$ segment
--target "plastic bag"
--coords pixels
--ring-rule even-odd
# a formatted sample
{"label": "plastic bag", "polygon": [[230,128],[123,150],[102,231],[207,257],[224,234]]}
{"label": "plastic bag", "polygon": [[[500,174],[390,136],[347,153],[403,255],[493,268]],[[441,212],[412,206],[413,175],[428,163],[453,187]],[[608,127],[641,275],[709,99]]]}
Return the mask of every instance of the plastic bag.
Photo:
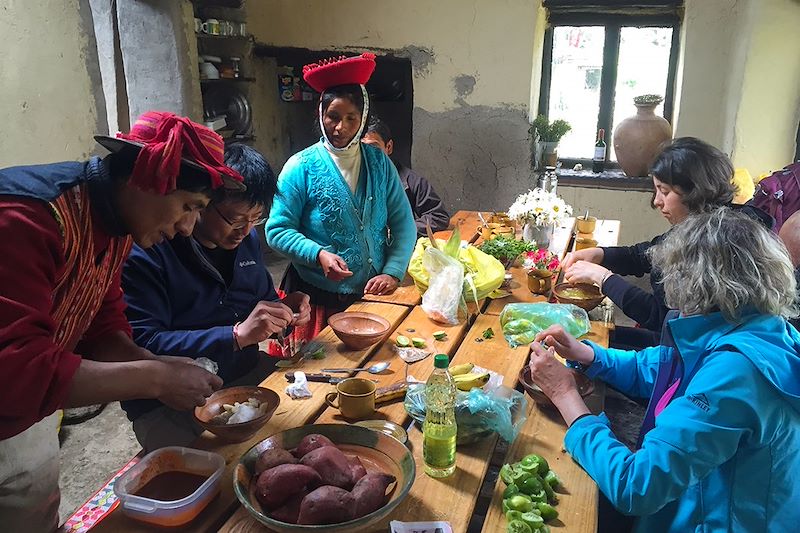
{"label": "plastic bag", "polygon": [[[462,286],[462,294],[465,301],[476,302],[487,297],[503,284],[505,273],[505,269],[502,263],[493,257],[470,245],[461,248],[459,240],[457,247],[450,246],[454,241],[445,242],[437,239],[439,249],[446,250],[445,254],[458,260],[464,268],[464,280]],[[421,237],[417,242],[409,264],[408,271],[419,291],[424,294],[429,287],[431,275],[426,269],[423,263],[426,250],[431,248],[430,239]]]}
{"label": "plastic bag", "polygon": [[[468,444],[497,433],[506,442],[513,442],[525,421],[528,408],[527,401],[523,394],[511,388],[502,386],[489,390],[473,389],[469,392],[457,391],[455,409],[457,428],[457,444]],[[420,424],[424,422],[426,410],[425,403],[425,384],[409,385],[404,404],[406,410],[411,417]]]}
{"label": "plastic bag", "polygon": [[555,324],[560,324],[571,335],[577,338],[587,333],[590,328],[589,318],[586,311],[572,304],[553,304],[541,302],[539,303],[515,303],[506,305],[500,315],[500,320],[504,336],[510,346],[514,347],[533,342],[535,335]]}
{"label": "plastic bag", "polygon": [[446,255],[441,251],[431,247],[424,251],[423,264],[430,277],[430,285],[423,295],[421,307],[432,320],[439,322],[453,325],[458,323],[459,306],[462,300],[462,289],[464,278],[464,270],[462,265],[456,260]]}

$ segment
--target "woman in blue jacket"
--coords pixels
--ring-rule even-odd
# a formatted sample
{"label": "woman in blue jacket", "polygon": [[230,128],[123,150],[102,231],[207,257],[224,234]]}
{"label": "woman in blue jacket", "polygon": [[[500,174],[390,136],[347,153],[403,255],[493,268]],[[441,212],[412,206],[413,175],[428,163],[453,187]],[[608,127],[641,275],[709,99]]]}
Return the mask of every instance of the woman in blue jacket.
{"label": "woman in blue jacket", "polygon": [[360,143],[369,112],[369,98],[364,86],[375,67],[373,54],[359,56],[304,66],[304,79],[321,94],[318,115],[322,137],[319,142],[292,156],[282,170],[278,183],[278,190],[267,225],[266,236],[270,247],[292,259],[282,286],[287,291],[298,290],[311,295],[312,319],[308,328],[295,328],[295,335],[309,340],[325,327],[329,316],[344,309],[365,293],[384,294],[392,292],[405,274],[416,239],[416,230],[410,206],[393,163],[380,149]]}
{"label": "woman in blue jacket", "polygon": [[[680,317],[666,321],[661,345],[636,352],[602,348],[590,342],[579,343],[558,325],[540,333],[531,347],[531,366],[534,379],[558,408],[569,426],[564,447],[590,475],[610,502],[624,514],[635,516],[636,531],[657,532],[771,532],[796,531],[800,520],[800,453],[800,335],[785,319],[797,315],[795,278],[787,250],[773,234],[747,216],[724,207],[710,213],[694,215],[674,228],[651,253],[653,265],[661,270],[667,303],[680,311]],[[637,450],[631,451],[615,438],[604,415],[592,416],[577,391],[570,371],[553,357],[554,350],[580,367],[589,377],[601,379],[628,395],[650,398]]]}

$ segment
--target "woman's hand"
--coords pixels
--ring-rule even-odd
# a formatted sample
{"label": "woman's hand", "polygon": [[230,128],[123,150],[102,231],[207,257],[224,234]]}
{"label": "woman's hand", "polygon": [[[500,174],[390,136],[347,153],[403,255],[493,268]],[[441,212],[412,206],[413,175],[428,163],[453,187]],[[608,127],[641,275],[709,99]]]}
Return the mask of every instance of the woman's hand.
{"label": "woman's hand", "polygon": [[568,426],[580,416],[590,412],[580,395],[572,371],[555,358],[555,350],[551,347],[546,349],[537,342],[532,342],[531,347],[530,360],[529,364],[533,381],[553,403],[559,410]]}
{"label": "woman's hand", "polygon": [[597,264],[591,263],[587,261],[580,260],[565,270],[564,279],[570,283],[593,283],[600,287],[607,276],[611,274],[610,270]]}
{"label": "woman's hand", "polygon": [[306,294],[302,292],[293,292],[288,294],[282,299],[282,303],[290,308],[297,316],[297,317],[292,320],[289,325],[294,326],[301,326],[307,324],[310,320],[311,309],[310,302],[310,297]]}
{"label": "woman's hand", "polygon": [[579,261],[585,261],[596,264],[601,263],[604,257],[604,249],[597,247],[593,247],[568,253],[565,257],[562,263],[562,270],[566,271],[568,269],[575,263]]}
{"label": "woman's hand", "polygon": [[370,279],[367,283],[364,290],[364,294],[371,294],[380,295],[392,293],[398,287],[398,280],[391,275],[381,274]]}
{"label": "woman's hand", "polygon": [[334,281],[340,281],[353,275],[345,261],[340,256],[324,250],[320,250],[318,257],[318,261],[323,270],[325,277]]}
{"label": "woman's hand", "polygon": [[556,352],[566,359],[576,361],[587,366],[593,363],[594,359],[594,350],[589,346],[576,340],[574,337],[567,333],[561,325],[552,325],[535,336],[534,343],[544,343],[548,346],[554,348]]}

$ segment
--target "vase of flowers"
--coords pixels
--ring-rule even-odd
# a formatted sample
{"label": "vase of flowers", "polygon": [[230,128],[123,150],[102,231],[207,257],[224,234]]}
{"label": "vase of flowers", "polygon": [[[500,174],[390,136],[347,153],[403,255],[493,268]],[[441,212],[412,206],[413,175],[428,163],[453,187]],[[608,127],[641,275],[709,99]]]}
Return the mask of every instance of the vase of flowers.
{"label": "vase of flowers", "polygon": [[562,198],[551,192],[536,188],[518,196],[508,211],[508,216],[523,224],[522,238],[527,242],[535,242],[539,248],[546,249],[549,245],[556,224],[572,214],[572,208]]}
{"label": "vase of flowers", "polygon": [[528,286],[530,291],[536,294],[544,294],[550,291],[552,286],[552,278],[560,263],[556,255],[544,248],[539,248],[533,251],[527,252],[523,264],[523,268],[527,271],[528,279]]}
{"label": "vase of flowers", "polygon": [[533,142],[533,155],[534,169],[541,168],[548,166],[556,166],[557,158],[557,147],[562,137],[572,129],[569,123],[560,119],[551,122],[543,115],[538,115],[529,128],[529,134]]}

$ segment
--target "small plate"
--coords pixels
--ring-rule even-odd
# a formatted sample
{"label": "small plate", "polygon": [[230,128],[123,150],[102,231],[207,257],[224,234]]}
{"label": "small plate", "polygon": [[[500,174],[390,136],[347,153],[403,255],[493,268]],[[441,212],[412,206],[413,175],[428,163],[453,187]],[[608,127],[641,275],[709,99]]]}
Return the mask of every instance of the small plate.
{"label": "small plate", "polygon": [[404,428],[392,422],[385,420],[375,419],[377,420],[366,420],[357,422],[353,425],[357,425],[381,432],[395,438],[404,445],[408,441],[408,435]]}

